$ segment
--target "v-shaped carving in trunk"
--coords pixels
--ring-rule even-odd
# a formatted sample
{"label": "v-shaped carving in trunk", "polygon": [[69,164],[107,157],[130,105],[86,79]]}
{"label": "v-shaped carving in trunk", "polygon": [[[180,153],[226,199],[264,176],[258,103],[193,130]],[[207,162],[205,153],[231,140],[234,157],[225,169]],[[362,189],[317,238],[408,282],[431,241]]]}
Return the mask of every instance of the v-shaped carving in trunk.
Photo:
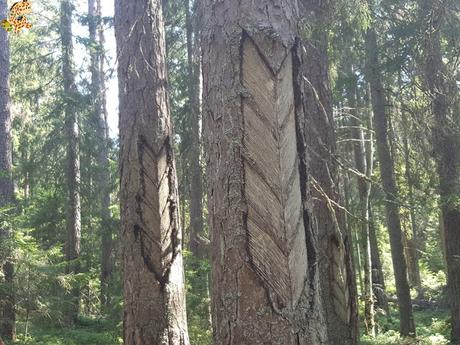
{"label": "v-shaped carving in trunk", "polygon": [[242,82],[248,95],[242,101],[244,128],[245,195],[248,207],[247,225],[249,246],[249,251],[254,268],[277,307],[295,307],[302,293],[308,277],[308,266],[306,239],[303,217],[303,209],[301,197],[294,103],[292,57],[291,51],[286,49],[286,55],[278,71],[274,71],[265,62],[264,58],[251,39],[247,38],[243,44]]}

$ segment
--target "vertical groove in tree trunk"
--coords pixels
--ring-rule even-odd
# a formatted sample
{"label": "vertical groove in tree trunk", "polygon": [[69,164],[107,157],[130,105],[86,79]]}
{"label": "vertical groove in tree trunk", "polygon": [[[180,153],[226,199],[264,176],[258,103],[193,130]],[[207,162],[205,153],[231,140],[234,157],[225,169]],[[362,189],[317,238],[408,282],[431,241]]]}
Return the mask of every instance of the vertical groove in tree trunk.
{"label": "vertical groove in tree trunk", "polygon": [[439,178],[439,191],[441,204],[442,222],[445,238],[445,243],[447,267],[447,280],[451,311],[452,338],[451,344],[460,344],[460,196],[460,160],[459,135],[455,132],[454,117],[453,111],[458,110],[459,99],[457,87],[454,80],[449,80],[446,67],[442,58],[441,35],[440,29],[444,19],[444,9],[441,5],[435,6],[432,1],[420,0],[421,16],[425,24],[423,45],[424,49],[424,62],[425,84],[429,93],[434,120],[433,137],[433,144]]}
{"label": "vertical groove in tree trunk", "polygon": [[394,172],[394,162],[390,153],[390,149],[388,139],[388,120],[385,107],[385,96],[381,78],[376,34],[373,28],[369,28],[366,37],[367,71],[367,77],[371,90],[372,107],[373,107],[378,158],[379,158],[382,183],[386,198],[386,210],[392,257],[400,316],[400,332],[402,336],[415,336],[415,326],[413,317],[410,290],[407,278],[407,270],[404,252],[399,205],[398,194]]}
{"label": "vertical groove in tree trunk", "polygon": [[346,74],[350,80],[347,92],[347,97],[349,102],[352,131],[353,149],[356,170],[363,175],[357,177],[360,213],[359,218],[361,238],[360,244],[362,248],[364,279],[363,290],[365,331],[367,335],[375,336],[374,301],[373,293],[372,264],[370,238],[369,205],[371,186],[369,181],[372,176],[372,164],[368,161],[367,156],[364,133],[362,128],[366,126],[366,122],[362,115],[358,113],[357,96],[357,81],[351,63],[348,57],[345,69]]}
{"label": "vertical groove in tree trunk", "polygon": [[191,131],[191,142],[189,160],[191,168],[190,191],[190,233],[189,248],[196,258],[205,258],[206,252],[202,238],[203,224],[202,196],[203,192],[202,181],[201,164],[200,119],[200,82],[201,70],[199,33],[199,15],[196,11],[190,12],[190,0],[186,0],[186,18],[187,40],[188,74],[189,82],[188,86],[189,106],[189,127]]}
{"label": "vertical groove in tree trunk", "polygon": [[[78,117],[76,107],[77,88],[76,88],[73,64],[72,21],[72,4],[70,0],[63,0],[61,3],[61,14],[60,30],[62,49],[62,58],[63,90],[66,98],[65,111],[65,129],[67,137],[67,166],[66,173],[68,193],[67,220],[67,236],[66,247],[67,273],[75,274],[79,272],[79,265],[77,261],[80,255],[81,225],[80,179],[79,135],[79,130]],[[71,293],[69,306],[65,316],[66,322],[70,324],[76,321],[79,309],[79,291],[78,287],[73,287]]]}
{"label": "vertical groove in tree trunk", "polygon": [[[12,148],[11,125],[9,82],[10,54],[8,35],[6,30],[0,30],[0,208],[9,207],[14,203],[14,187],[12,173]],[[0,260],[3,271],[5,287],[0,295],[0,336],[7,340],[15,341],[16,333],[15,298],[13,281],[14,277],[14,267],[11,259],[11,248],[3,247],[4,243],[11,237],[11,229],[7,224],[6,228],[0,228],[0,242],[3,248],[7,248],[6,253],[2,253]],[[6,0],[0,0],[0,18],[6,18],[8,9]]]}
{"label": "vertical groove in tree trunk", "polygon": [[307,167],[303,129],[304,118],[298,97],[301,91],[299,83],[299,53],[296,44],[297,7],[295,2],[282,0],[277,2],[244,0],[237,3],[230,0],[217,2],[204,0],[203,56],[205,120],[205,141],[207,150],[209,215],[212,234],[212,285],[213,336],[215,344],[245,345],[270,344],[294,345],[327,343],[326,321],[321,310],[316,253],[317,239],[313,234],[307,195]]}
{"label": "vertical groove in tree trunk", "polygon": [[[338,168],[335,158],[336,148],[332,107],[332,95],[329,87],[328,60],[327,52],[328,38],[325,30],[321,29],[314,32],[311,38],[304,39],[302,61],[300,69],[304,87],[301,101],[305,119],[303,125],[308,153],[308,170],[309,176],[312,181],[310,187],[313,203],[312,221],[315,233],[318,237],[318,258],[322,300],[325,313],[327,332],[330,344],[356,344],[358,335],[358,315],[356,300],[356,293],[355,276],[351,252],[351,239],[345,229],[345,219],[344,212],[333,203],[339,203]],[[319,21],[322,29],[328,9],[304,2],[308,9],[304,12],[306,21]],[[308,14],[314,13],[315,19]]]}
{"label": "vertical groove in tree trunk", "polygon": [[98,164],[97,171],[97,179],[99,202],[99,212],[101,219],[101,246],[100,299],[102,308],[105,309],[110,306],[110,297],[112,268],[112,228],[110,206],[110,188],[109,149],[109,136],[108,132],[104,67],[105,63],[104,45],[105,41],[103,26],[101,17],[102,15],[101,0],[88,0],[88,22],[90,42],[90,69],[92,78],[91,89],[91,94],[93,109],[93,119],[96,126],[96,136],[97,140],[96,149],[96,156]]}
{"label": "vertical groove in tree trunk", "polygon": [[117,43],[120,102],[120,127],[121,155],[120,159],[121,191],[121,213],[124,273],[124,319],[123,336],[125,345],[161,344],[166,345],[189,345],[186,318],[184,276],[182,258],[182,236],[178,212],[179,201],[178,197],[176,171],[173,151],[174,135],[171,123],[167,90],[164,22],[160,1],[143,0],[139,1],[120,0],[115,2],[115,31]]}

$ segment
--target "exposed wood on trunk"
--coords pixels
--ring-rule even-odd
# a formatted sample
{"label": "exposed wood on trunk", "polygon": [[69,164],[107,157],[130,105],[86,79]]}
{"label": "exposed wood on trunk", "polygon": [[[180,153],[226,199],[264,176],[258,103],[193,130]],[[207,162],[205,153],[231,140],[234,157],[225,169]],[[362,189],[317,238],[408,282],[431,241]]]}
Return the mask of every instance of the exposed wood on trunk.
{"label": "exposed wood on trunk", "polygon": [[452,337],[451,344],[460,344],[460,203],[459,199],[460,193],[460,137],[456,129],[454,112],[458,111],[459,99],[457,86],[454,79],[449,79],[447,69],[443,61],[441,42],[441,30],[445,16],[445,5],[426,0],[420,0],[420,12],[424,26],[423,38],[425,86],[429,94],[431,103],[431,110],[434,118],[433,133],[433,145],[439,178],[439,189],[443,229],[445,238],[445,244],[447,267],[447,281],[451,312]]}
{"label": "exposed wood on trunk", "polygon": [[208,188],[209,215],[212,234],[212,299],[214,344],[276,344],[291,345],[327,343],[324,315],[321,311],[316,253],[317,239],[312,234],[310,211],[308,207],[305,141],[299,121],[304,121],[302,109],[297,107],[300,87],[298,79],[299,53],[295,44],[297,10],[295,2],[281,0],[276,5],[268,1],[257,2],[244,0],[238,3],[228,0],[218,2],[204,1],[203,55],[205,135],[208,162]]}
{"label": "exposed wood on trunk", "polygon": [[379,53],[376,34],[373,28],[369,28],[366,35],[366,45],[367,63],[366,76],[371,88],[371,92],[372,106],[374,114],[374,124],[376,136],[377,152],[380,165],[382,184],[386,199],[386,210],[393,266],[394,271],[400,316],[400,333],[404,336],[415,336],[415,326],[413,318],[409,284],[407,278],[407,270],[404,252],[397,186],[394,171],[394,162],[390,152],[390,148],[388,136],[388,119],[387,112],[385,108],[385,97],[380,68],[379,59]]}
{"label": "exposed wood on trunk", "polygon": [[121,184],[121,212],[124,279],[124,319],[123,336],[125,345],[161,344],[166,345],[189,345],[186,319],[184,276],[182,258],[182,233],[179,220],[178,208],[179,204],[173,148],[174,135],[171,123],[167,87],[164,22],[160,1],[144,0],[140,1],[120,0],[115,3],[115,29],[119,61],[118,66],[120,102],[120,128],[121,150],[120,162]]}
{"label": "exposed wood on trunk", "polygon": [[[12,173],[12,143],[11,128],[12,122],[10,108],[9,74],[10,62],[10,51],[8,33],[4,30],[0,28],[0,209],[3,208],[11,207],[14,202],[14,187]],[[5,285],[0,296],[0,336],[7,340],[15,341],[16,335],[16,327],[14,283],[14,268],[11,256],[11,248],[7,248],[6,252],[1,253],[0,264],[2,266]],[[4,227],[0,228],[0,243],[4,249],[4,243],[11,237],[11,228],[7,225]],[[8,8],[6,0],[0,0],[0,18],[6,18]]]}
{"label": "exposed wood on trunk", "polygon": [[243,100],[244,134],[245,198],[248,205],[247,223],[249,242],[249,251],[255,270],[266,285],[278,309],[295,306],[301,296],[307,276],[307,252],[300,187],[294,115],[294,101],[292,73],[292,57],[289,53],[279,71],[275,75],[264,62],[253,43],[249,39],[244,42],[242,74],[243,86],[252,97]]}

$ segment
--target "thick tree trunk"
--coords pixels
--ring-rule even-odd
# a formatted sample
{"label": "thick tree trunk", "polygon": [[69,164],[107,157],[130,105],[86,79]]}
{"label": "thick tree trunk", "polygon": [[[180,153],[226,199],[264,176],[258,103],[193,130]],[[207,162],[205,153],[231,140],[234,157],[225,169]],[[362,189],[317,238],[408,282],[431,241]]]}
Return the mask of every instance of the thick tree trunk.
{"label": "thick tree trunk", "polygon": [[102,11],[101,6],[101,0],[88,0],[88,22],[91,46],[90,55],[91,59],[90,68],[92,78],[91,93],[93,108],[93,118],[96,125],[97,148],[97,159],[98,163],[97,172],[97,181],[99,201],[99,211],[101,222],[101,264],[100,283],[101,287],[100,298],[102,308],[107,308],[110,304],[111,279],[113,267],[112,246],[112,227],[110,207],[110,179],[109,156],[109,137],[107,119],[106,97],[105,84],[105,73],[104,69],[105,63],[104,45],[105,41],[103,26],[101,20]]}
{"label": "thick tree trunk", "polygon": [[[205,139],[208,158],[208,196],[212,243],[211,247],[213,292],[212,296],[214,344],[251,344],[328,344],[327,335],[333,333],[326,324],[342,326],[338,333],[354,318],[348,306],[353,297],[347,287],[347,282],[353,278],[344,265],[347,250],[342,241],[342,233],[321,232],[321,239],[329,243],[327,258],[327,285],[319,287],[320,245],[316,230],[321,216],[313,218],[308,183],[310,170],[307,152],[305,101],[302,97],[307,88],[303,76],[303,58],[297,36],[297,3],[290,1],[255,1],[244,0],[236,3],[230,0],[216,2],[208,0],[204,2],[203,56],[205,120]],[[323,311],[321,290],[330,289],[330,307],[327,314]]]}
{"label": "thick tree trunk", "polygon": [[349,102],[351,131],[353,142],[353,150],[356,170],[362,175],[357,177],[360,214],[359,212],[360,237],[364,276],[363,293],[364,307],[364,316],[365,330],[367,335],[375,336],[374,303],[373,290],[371,253],[370,236],[369,209],[369,203],[371,187],[370,180],[372,176],[372,164],[368,162],[365,141],[365,136],[362,128],[366,125],[365,119],[359,114],[357,104],[357,82],[352,68],[351,61],[347,61],[345,71],[350,81],[347,90],[347,97]]}
{"label": "thick tree trunk", "polygon": [[[189,248],[196,258],[206,258],[206,251],[205,244],[203,240],[203,210],[202,203],[203,189],[202,185],[201,160],[200,119],[201,119],[200,108],[200,96],[201,90],[200,75],[201,77],[200,44],[199,39],[200,35],[198,22],[199,14],[190,8],[190,0],[186,0],[186,19],[187,41],[188,73],[189,119],[189,125],[191,141],[191,145],[189,149],[189,160],[191,169],[190,188],[190,233]],[[196,10],[199,7],[194,6]]]}
{"label": "thick tree trunk", "polygon": [[[66,96],[65,113],[65,129],[67,137],[67,163],[66,174],[68,193],[67,220],[67,238],[65,251],[67,263],[67,273],[77,274],[80,268],[77,261],[80,255],[81,225],[80,177],[79,136],[79,130],[78,117],[75,104],[77,92],[73,64],[72,21],[72,5],[71,0],[63,0],[61,3],[61,14],[60,30],[62,49],[62,60],[63,88]],[[69,306],[65,313],[66,323],[70,324],[76,321],[79,309],[79,291],[78,287],[73,287],[71,293]]]}
{"label": "thick tree trunk", "polygon": [[176,173],[173,150],[174,135],[171,123],[167,90],[164,22],[160,1],[142,0],[120,0],[115,3],[115,29],[119,61],[118,68],[120,100],[121,188],[121,215],[124,264],[124,345],[160,344],[165,345],[189,345],[186,318],[184,276],[182,260],[182,236],[178,211],[179,204]]}
{"label": "thick tree trunk", "polygon": [[460,158],[459,137],[451,111],[451,106],[459,102],[457,89],[454,81],[450,81],[447,76],[447,70],[442,58],[440,28],[444,19],[444,5],[435,6],[432,1],[422,0],[420,2],[422,20],[426,25],[424,32],[424,60],[425,84],[430,96],[432,112],[434,117],[433,142],[439,177],[439,190],[441,202],[442,220],[445,238],[447,269],[447,280],[451,310],[452,339],[451,344],[460,344],[460,204],[459,200],[460,190]]}
{"label": "thick tree trunk", "polygon": [[[12,175],[12,152],[11,121],[9,83],[10,53],[8,35],[5,30],[0,30],[0,208],[9,207],[14,201],[14,187]],[[0,336],[7,340],[15,341],[16,335],[15,299],[13,282],[14,272],[14,267],[10,256],[10,248],[6,252],[2,253],[0,260],[3,270],[5,289],[0,295]],[[0,228],[0,245],[5,246],[4,242],[11,236],[11,230],[8,225],[4,228]],[[0,0],[0,18],[6,18],[8,8],[6,0]]]}
{"label": "thick tree trunk", "polygon": [[338,172],[338,166],[336,160],[336,140],[334,130],[334,122],[332,108],[332,96],[329,85],[327,46],[328,42],[327,32],[324,28],[328,8],[313,1],[303,1],[304,9],[304,19],[314,25],[315,29],[312,36],[303,40],[300,72],[303,85],[303,92],[299,98],[305,117],[303,124],[306,140],[309,179],[311,179],[310,187],[313,204],[312,220],[315,234],[319,239],[317,256],[319,267],[322,302],[325,310],[326,325],[328,337],[331,344],[356,344],[358,335],[358,315],[356,300],[356,290],[351,250],[351,239],[345,228],[345,216],[343,210],[337,206],[340,200]]}
{"label": "thick tree trunk", "polygon": [[402,336],[415,336],[415,326],[413,318],[409,284],[407,278],[407,270],[404,252],[403,241],[400,217],[398,194],[394,172],[394,162],[390,152],[388,137],[388,120],[385,105],[385,96],[381,78],[376,34],[373,28],[369,28],[366,37],[367,71],[367,79],[370,84],[371,92],[372,106],[374,114],[374,124],[376,136],[377,151],[380,164],[381,176],[382,183],[386,198],[386,210],[392,257],[400,316],[400,332]]}

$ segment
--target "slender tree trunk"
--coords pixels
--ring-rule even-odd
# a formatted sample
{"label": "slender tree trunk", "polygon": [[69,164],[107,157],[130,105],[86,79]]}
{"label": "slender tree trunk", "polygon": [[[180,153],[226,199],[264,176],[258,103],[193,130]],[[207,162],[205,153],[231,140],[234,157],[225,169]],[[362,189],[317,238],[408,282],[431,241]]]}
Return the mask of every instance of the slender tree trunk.
{"label": "slender tree trunk", "polygon": [[[0,30],[0,209],[11,206],[14,202],[14,187],[12,173],[12,150],[11,121],[9,83],[10,53],[8,36],[6,30]],[[5,227],[0,228],[0,243],[3,248],[8,248],[6,253],[2,253],[0,260],[3,270],[4,281],[5,287],[0,295],[0,337],[8,340],[15,341],[16,333],[15,298],[13,281],[14,275],[14,267],[11,258],[11,250],[6,242],[11,236],[11,229],[9,225]],[[0,0],[0,18],[6,18],[8,8],[6,0]]]}
{"label": "slender tree trunk", "polygon": [[[75,81],[73,62],[72,23],[72,9],[73,5],[71,0],[62,0],[61,5],[61,15],[60,30],[62,49],[62,60],[63,88],[66,96],[65,113],[65,129],[67,137],[67,164],[66,173],[68,193],[67,220],[67,236],[66,247],[67,273],[77,274],[80,269],[78,261],[80,254],[81,228],[80,174],[79,139],[79,130],[78,117],[76,109],[76,103],[77,89]],[[76,286],[72,288],[69,306],[65,316],[68,324],[74,323],[77,319],[79,308],[79,288]]]}
{"label": "slender tree trunk", "polygon": [[412,173],[409,142],[409,130],[406,115],[402,115],[403,120],[404,150],[405,174],[408,190],[408,201],[410,209],[410,215],[411,233],[408,237],[408,251],[410,254],[410,265],[408,265],[409,272],[408,273],[409,280],[412,286],[416,288],[418,294],[418,298],[423,298],[423,293],[421,289],[421,279],[419,265],[418,236],[415,211],[416,204],[414,198],[414,183]]}
{"label": "slender tree trunk", "polygon": [[90,69],[92,77],[91,94],[93,106],[93,118],[96,125],[97,148],[97,159],[98,163],[97,172],[97,189],[100,200],[99,203],[99,210],[101,221],[101,264],[100,283],[101,287],[100,296],[101,304],[103,308],[107,308],[110,304],[111,279],[113,266],[112,261],[112,227],[110,207],[110,183],[109,152],[109,137],[107,119],[106,94],[105,87],[105,59],[104,46],[105,40],[103,26],[101,20],[102,13],[101,0],[88,0],[88,17],[90,40],[90,56],[91,58]]}
{"label": "slender tree trunk", "polygon": [[357,99],[357,83],[352,68],[351,61],[346,61],[346,73],[350,81],[347,92],[350,108],[350,120],[353,143],[353,150],[356,170],[362,175],[357,177],[358,193],[359,199],[360,217],[359,221],[360,225],[362,255],[363,259],[364,283],[363,287],[364,315],[365,330],[367,335],[375,336],[374,304],[373,291],[371,252],[370,238],[369,207],[369,203],[371,187],[370,180],[372,174],[372,170],[370,162],[368,162],[365,141],[365,136],[362,128],[366,125],[366,121],[358,114]]}
{"label": "slender tree trunk", "polygon": [[186,319],[184,276],[182,258],[182,235],[178,212],[179,202],[173,149],[174,141],[167,90],[165,35],[161,1],[147,0],[120,0],[115,3],[115,29],[119,61],[118,68],[120,100],[121,186],[121,215],[124,262],[124,345],[160,344],[165,345],[189,345]]}
{"label": "slender tree trunk", "polygon": [[390,313],[387,295],[386,292],[385,281],[382,266],[376,232],[371,203],[369,203],[369,226],[370,240],[371,252],[372,272],[372,276],[373,292],[376,299],[376,305],[383,310],[388,317],[390,317]]}
{"label": "slender tree trunk", "polygon": [[340,200],[338,172],[338,166],[336,160],[336,140],[334,130],[334,122],[332,108],[332,95],[329,85],[327,46],[328,42],[327,30],[323,30],[329,9],[321,4],[318,8],[316,1],[303,1],[304,9],[303,14],[306,21],[313,24],[314,30],[311,37],[303,39],[301,62],[300,70],[304,88],[302,93],[299,97],[305,118],[303,125],[306,141],[311,195],[313,199],[313,208],[312,221],[314,225],[314,230],[319,239],[319,251],[316,255],[319,265],[321,293],[325,313],[327,333],[331,344],[356,344],[358,335],[358,320],[356,298],[355,276],[351,251],[351,240],[345,228],[345,216],[343,210],[337,206]]}
{"label": "slender tree trunk", "polygon": [[400,316],[400,332],[402,336],[415,336],[415,326],[413,318],[409,284],[407,278],[407,270],[404,252],[399,206],[398,193],[394,172],[394,162],[390,152],[388,137],[388,119],[385,107],[386,104],[384,90],[381,78],[381,74],[378,54],[379,54],[376,35],[374,28],[369,28],[366,37],[367,71],[367,79],[370,84],[372,104],[374,115],[374,124],[376,136],[377,151],[380,164],[381,178],[386,199],[386,210],[392,257]]}
{"label": "slender tree trunk", "polygon": [[204,242],[202,238],[203,226],[203,215],[202,198],[203,194],[201,165],[200,161],[201,156],[200,123],[201,116],[200,111],[200,99],[201,87],[200,78],[201,74],[200,47],[199,36],[200,38],[199,25],[199,14],[196,10],[199,7],[195,6],[195,11],[190,8],[190,0],[185,0],[186,10],[187,49],[188,63],[188,84],[189,106],[190,119],[189,123],[191,142],[189,160],[191,169],[190,188],[190,235],[189,248],[195,257],[204,258],[206,251]]}
{"label": "slender tree trunk", "polygon": [[447,5],[441,3],[436,6],[433,2],[425,0],[420,1],[421,16],[425,25],[424,32],[424,60],[425,84],[430,97],[432,112],[434,118],[433,143],[439,177],[439,188],[443,226],[445,238],[447,269],[447,281],[451,310],[452,339],[451,344],[460,344],[460,203],[459,199],[460,193],[460,150],[459,145],[460,137],[456,130],[458,123],[454,119],[455,115],[450,112],[458,109],[458,92],[455,82],[448,79],[447,70],[442,58],[441,37],[440,28],[444,19],[444,10]]}

